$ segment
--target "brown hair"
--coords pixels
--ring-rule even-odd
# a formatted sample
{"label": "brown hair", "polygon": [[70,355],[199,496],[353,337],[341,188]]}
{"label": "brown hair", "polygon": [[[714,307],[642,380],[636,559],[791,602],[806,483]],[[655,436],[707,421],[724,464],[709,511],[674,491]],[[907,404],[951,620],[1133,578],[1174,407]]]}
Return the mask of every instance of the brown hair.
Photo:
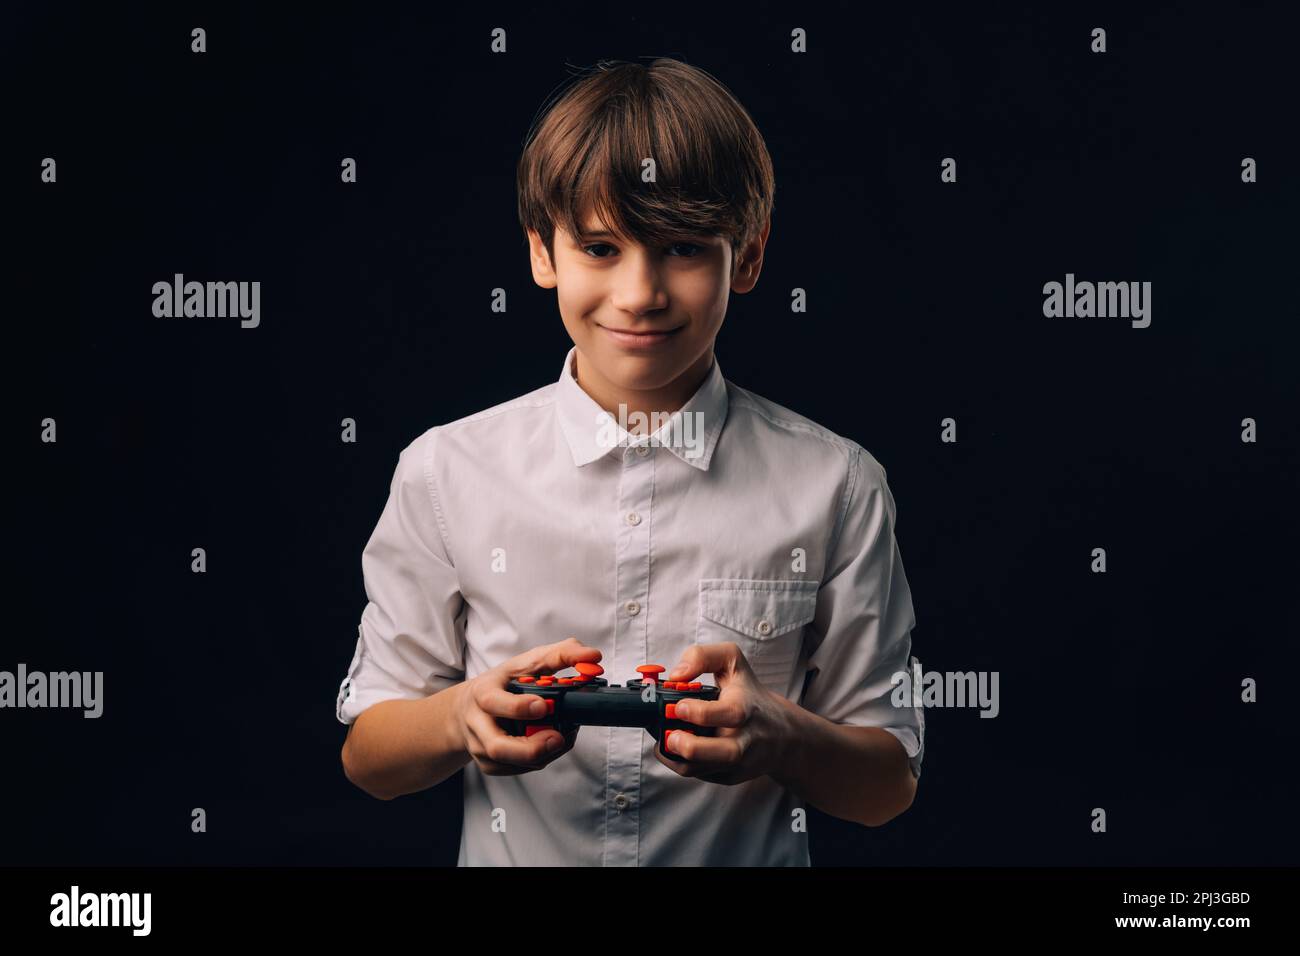
{"label": "brown hair", "polygon": [[[537,232],[554,262],[553,239],[556,225],[575,236],[581,234],[580,217],[593,209],[610,230],[649,245],[660,245],[702,234],[728,236],[734,256],[761,231],[773,208],[774,178],[772,162],[761,134],[745,109],[722,84],[703,70],[671,58],[657,58],[648,65],[615,60],[600,60],[541,110],[528,134],[517,169],[518,213],[523,229]],[[654,158],[657,182],[642,182],[642,161]]]}

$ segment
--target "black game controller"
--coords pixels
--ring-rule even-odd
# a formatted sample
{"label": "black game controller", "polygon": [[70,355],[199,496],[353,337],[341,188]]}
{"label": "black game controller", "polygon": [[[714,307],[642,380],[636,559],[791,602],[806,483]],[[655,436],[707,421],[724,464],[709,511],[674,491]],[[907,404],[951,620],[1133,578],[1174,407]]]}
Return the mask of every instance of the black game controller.
{"label": "black game controller", "polygon": [[642,665],[636,669],[643,677],[627,681],[627,686],[611,685],[598,675],[604,673],[600,665],[582,662],[574,666],[579,674],[573,676],[521,675],[513,677],[506,688],[512,693],[537,695],[546,701],[549,713],[541,718],[523,720],[499,718],[500,723],[511,736],[528,736],[546,729],[555,729],[567,737],[582,725],[644,728],[658,741],[660,754],[669,759],[681,762],[686,759],[663,748],[671,733],[678,731],[704,736],[716,736],[716,728],[697,726],[676,718],[674,711],[677,701],[690,699],[717,700],[720,694],[718,687],[697,682],[661,681],[657,678],[666,669],[659,665]]}

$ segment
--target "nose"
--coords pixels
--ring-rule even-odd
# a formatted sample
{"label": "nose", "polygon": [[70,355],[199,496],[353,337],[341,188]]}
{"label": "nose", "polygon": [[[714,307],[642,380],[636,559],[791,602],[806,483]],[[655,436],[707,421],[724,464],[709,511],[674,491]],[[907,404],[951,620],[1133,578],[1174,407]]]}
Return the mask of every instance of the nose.
{"label": "nose", "polygon": [[649,256],[639,252],[627,253],[616,271],[610,305],[623,312],[634,315],[656,312],[667,307],[668,297],[660,268]]}

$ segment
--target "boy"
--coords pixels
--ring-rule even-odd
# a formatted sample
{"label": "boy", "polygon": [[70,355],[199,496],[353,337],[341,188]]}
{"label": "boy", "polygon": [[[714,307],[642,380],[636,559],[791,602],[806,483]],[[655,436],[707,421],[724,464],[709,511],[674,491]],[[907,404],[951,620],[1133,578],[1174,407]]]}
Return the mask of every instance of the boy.
{"label": "boy", "polygon": [[[534,126],[518,166],[519,208],[537,284],[556,289],[562,320],[573,342],[558,382],[425,433],[402,450],[384,511],[362,557],[367,597],[355,654],[338,696],[337,719],[351,726],[341,755],[348,779],[382,800],[428,788],[465,767],[461,865],[808,865],[806,807],[875,827],[911,806],[924,749],[923,713],[891,705],[894,674],[908,672],[913,606],[894,535],[895,507],[883,467],[859,445],[725,380],[712,351],[730,294],[755,287],[770,227],[774,175],[763,139],[743,107],[712,77],[679,61],[660,59],[649,65],[605,61],[569,89]],[[505,690],[514,675],[551,673],[599,661],[610,683],[625,683],[645,663],[671,665],[663,679],[715,683],[721,698],[677,704],[677,717],[717,729],[715,737],[675,732],[665,746],[684,760],[668,760],[643,729],[585,726],[567,738],[556,731],[509,737],[496,719],[537,716],[540,698]]]}

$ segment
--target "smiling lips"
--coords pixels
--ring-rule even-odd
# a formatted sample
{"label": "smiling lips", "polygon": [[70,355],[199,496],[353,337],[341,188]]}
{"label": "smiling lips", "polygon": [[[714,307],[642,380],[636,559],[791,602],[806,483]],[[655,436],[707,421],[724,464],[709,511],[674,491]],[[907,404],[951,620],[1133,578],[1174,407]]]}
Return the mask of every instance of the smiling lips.
{"label": "smiling lips", "polygon": [[603,326],[599,326],[616,344],[632,349],[639,349],[652,348],[668,341],[681,327],[669,330],[639,333],[613,329]]}

